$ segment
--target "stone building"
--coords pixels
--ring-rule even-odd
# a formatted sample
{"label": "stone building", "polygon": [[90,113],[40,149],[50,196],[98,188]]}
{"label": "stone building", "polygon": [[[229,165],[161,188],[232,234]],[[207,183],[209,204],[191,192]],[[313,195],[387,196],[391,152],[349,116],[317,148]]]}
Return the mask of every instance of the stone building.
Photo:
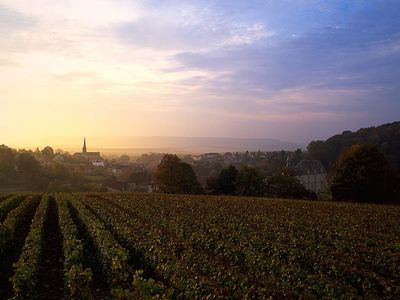
{"label": "stone building", "polygon": [[295,166],[294,171],[295,175],[299,180],[304,187],[309,190],[314,192],[318,195],[328,190],[328,180],[327,173],[324,167],[320,161],[316,160],[302,160]]}

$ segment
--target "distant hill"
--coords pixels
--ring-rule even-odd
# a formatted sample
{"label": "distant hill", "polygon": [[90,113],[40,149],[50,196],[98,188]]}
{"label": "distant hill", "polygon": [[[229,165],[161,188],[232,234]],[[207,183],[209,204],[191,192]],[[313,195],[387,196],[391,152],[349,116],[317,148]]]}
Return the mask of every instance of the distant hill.
{"label": "distant hill", "polygon": [[[303,145],[272,139],[238,138],[200,137],[146,136],[128,136],[126,137],[87,137],[87,143],[89,151],[99,151],[103,154],[116,154],[139,155],[144,153],[153,152],[161,153],[196,154],[213,152],[222,153],[229,152],[262,151],[282,151],[280,150],[292,151],[305,146]],[[63,140],[64,144],[56,144],[50,140],[43,143],[53,144],[55,149],[58,148],[65,150],[74,152],[81,148],[80,142],[84,138],[68,138]]]}
{"label": "distant hill", "polygon": [[329,138],[325,141],[311,141],[307,147],[310,158],[320,160],[328,170],[332,170],[341,152],[346,148],[359,143],[376,145],[384,154],[388,160],[392,162],[395,167],[400,168],[400,122],[394,122],[375,127],[363,128],[355,132],[345,131],[341,134],[336,135]]}

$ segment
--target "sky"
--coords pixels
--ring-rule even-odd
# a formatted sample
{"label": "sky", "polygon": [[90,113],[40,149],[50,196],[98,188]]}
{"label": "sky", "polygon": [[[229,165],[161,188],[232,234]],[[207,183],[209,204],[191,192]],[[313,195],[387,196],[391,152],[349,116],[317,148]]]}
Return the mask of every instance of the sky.
{"label": "sky", "polygon": [[181,136],[204,137],[270,138],[305,144],[316,139],[324,139],[336,133],[400,120],[400,1],[396,0],[217,0],[187,1],[169,0],[70,0],[66,1],[34,0],[0,0],[0,143],[18,146],[31,145],[40,140],[74,137],[92,136]]}

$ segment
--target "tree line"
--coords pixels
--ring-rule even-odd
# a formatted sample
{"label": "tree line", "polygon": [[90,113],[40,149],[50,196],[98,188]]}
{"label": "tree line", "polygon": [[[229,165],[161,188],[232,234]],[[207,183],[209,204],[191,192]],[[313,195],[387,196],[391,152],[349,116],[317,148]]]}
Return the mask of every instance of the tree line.
{"label": "tree line", "polygon": [[310,142],[307,148],[309,158],[313,159],[320,160],[328,171],[333,171],[335,168],[341,153],[353,145],[358,144],[366,144],[375,146],[395,168],[400,168],[400,122],[394,122],[375,127],[363,128],[355,132],[347,131],[333,136],[324,141],[319,140]]}
{"label": "tree line", "polygon": [[209,178],[204,189],[199,183],[191,165],[182,161],[177,155],[169,154],[165,154],[157,168],[155,175],[155,181],[159,191],[166,193],[181,194],[202,194],[225,195],[255,196],[253,197],[266,196],[273,197],[315,199],[316,195],[312,192],[305,189],[303,185],[293,176],[283,173],[277,174],[265,180],[256,167],[244,166],[239,169],[231,165],[221,170],[218,176]]}
{"label": "tree line", "polygon": [[[165,154],[157,168],[155,180],[160,192],[169,193],[196,194],[231,195],[282,198],[307,199],[317,199],[317,195],[311,191],[307,190],[293,174],[288,169],[284,169],[272,176],[267,178],[262,177],[256,167],[243,166],[240,170],[231,165],[221,170],[218,176],[208,178],[205,189],[198,183],[196,175],[190,164],[181,161],[177,155]],[[350,201],[374,203],[400,203],[400,174],[393,165],[376,146],[365,144],[354,144],[343,151],[336,162],[329,188],[333,200],[340,201]]]}
{"label": "tree line", "polygon": [[[60,184],[67,184],[71,187],[71,191],[76,191],[85,190],[85,179],[80,174],[76,174],[72,172],[66,167],[64,163],[58,163],[53,160],[56,155],[52,147],[47,146],[41,150],[32,151],[23,149],[21,150],[16,150],[4,145],[0,145],[0,189],[9,190],[38,191],[57,191]],[[72,159],[69,154],[62,154],[67,159]]]}

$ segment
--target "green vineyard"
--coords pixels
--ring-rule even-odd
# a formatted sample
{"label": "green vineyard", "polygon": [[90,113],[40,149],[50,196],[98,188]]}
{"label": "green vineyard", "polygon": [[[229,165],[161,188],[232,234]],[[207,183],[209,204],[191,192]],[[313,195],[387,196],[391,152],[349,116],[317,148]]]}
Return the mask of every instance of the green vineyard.
{"label": "green vineyard", "polygon": [[253,198],[119,193],[61,194],[34,194],[0,195],[0,299],[242,299],[293,298],[400,298],[400,206],[281,200]]}

